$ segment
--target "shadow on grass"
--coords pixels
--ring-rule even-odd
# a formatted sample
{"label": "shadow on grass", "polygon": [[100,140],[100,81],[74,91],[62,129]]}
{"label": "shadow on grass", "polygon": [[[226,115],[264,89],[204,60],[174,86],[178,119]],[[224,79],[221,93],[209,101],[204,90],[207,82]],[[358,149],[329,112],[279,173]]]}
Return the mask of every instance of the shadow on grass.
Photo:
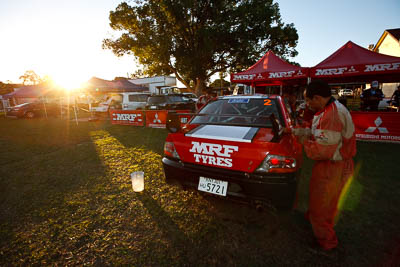
{"label": "shadow on grass", "polygon": [[156,222],[159,227],[170,242],[172,250],[169,255],[165,256],[169,257],[179,258],[179,261],[183,262],[187,262],[187,250],[193,247],[193,243],[172,219],[170,216],[158,203],[148,192],[143,192],[137,195],[137,199],[139,199],[142,203],[151,216],[153,221]]}
{"label": "shadow on grass", "polygon": [[[352,254],[358,254],[358,265],[363,261],[365,265],[386,266],[398,266],[400,263],[399,253],[400,255],[400,231],[398,227],[400,220],[400,198],[397,196],[400,189],[400,179],[399,179],[400,167],[397,157],[393,157],[388,151],[398,151],[400,148],[400,144],[379,143],[361,142],[357,142],[357,154],[354,160],[356,168],[354,180],[351,183],[343,204],[342,211],[338,225],[339,238],[342,237],[344,245]],[[357,264],[354,260],[351,264]]]}
{"label": "shadow on grass", "polygon": [[[79,191],[89,190],[98,183],[94,177],[104,177],[105,171],[103,165],[96,152],[94,144],[89,141],[89,133],[94,127],[75,126],[63,121],[32,121],[20,120],[8,122],[13,128],[3,132],[0,138],[8,141],[3,143],[1,154],[10,151],[9,160],[2,163],[0,170],[0,223],[2,227],[0,242],[4,244],[10,243],[14,237],[15,231],[29,231],[36,226],[52,217],[60,217],[69,216],[65,199]],[[68,213],[62,214],[62,210]]]}
{"label": "shadow on grass", "polygon": [[161,155],[163,154],[163,149],[165,140],[168,133],[166,129],[151,128],[122,125],[112,125],[107,127],[107,131],[123,145],[127,148],[136,147],[141,147],[147,150],[152,151]]}

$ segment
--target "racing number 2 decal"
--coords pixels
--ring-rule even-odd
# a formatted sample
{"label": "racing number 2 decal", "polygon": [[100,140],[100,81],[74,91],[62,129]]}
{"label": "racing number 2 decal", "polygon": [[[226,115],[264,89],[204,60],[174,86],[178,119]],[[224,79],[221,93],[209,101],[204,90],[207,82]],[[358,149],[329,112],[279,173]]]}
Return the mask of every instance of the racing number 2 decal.
{"label": "racing number 2 decal", "polygon": [[271,105],[271,100],[269,99],[264,99],[264,105],[267,106]]}

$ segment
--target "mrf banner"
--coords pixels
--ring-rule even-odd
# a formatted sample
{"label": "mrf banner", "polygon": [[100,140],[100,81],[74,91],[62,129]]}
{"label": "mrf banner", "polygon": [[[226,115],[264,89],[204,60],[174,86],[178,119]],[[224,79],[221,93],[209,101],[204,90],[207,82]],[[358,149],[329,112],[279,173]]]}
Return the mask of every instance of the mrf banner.
{"label": "mrf banner", "polygon": [[111,110],[110,113],[110,119],[112,124],[132,125],[135,126],[144,126],[144,115],[143,111],[131,110],[127,111],[119,110]]}
{"label": "mrf banner", "polygon": [[355,125],[356,135],[356,140],[396,142],[400,143],[400,113],[396,112],[351,112],[352,118]]}

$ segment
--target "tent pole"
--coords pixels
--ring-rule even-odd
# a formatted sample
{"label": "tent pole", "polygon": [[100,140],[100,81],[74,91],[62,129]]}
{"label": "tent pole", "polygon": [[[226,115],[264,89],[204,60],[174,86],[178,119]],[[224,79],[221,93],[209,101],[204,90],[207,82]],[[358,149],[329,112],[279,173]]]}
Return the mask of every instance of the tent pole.
{"label": "tent pole", "polygon": [[47,98],[42,98],[42,100],[45,112],[46,120],[48,120],[47,109],[46,110],[45,99]]}
{"label": "tent pole", "polygon": [[61,96],[59,97],[60,109],[60,117],[62,121],[63,118],[63,112],[62,103]]}
{"label": "tent pole", "polygon": [[76,124],[78,125],[77,113],[76,109],[77,109],[76,105],[76,101],[75,96],[73,96],[74,100],[74,111]]}

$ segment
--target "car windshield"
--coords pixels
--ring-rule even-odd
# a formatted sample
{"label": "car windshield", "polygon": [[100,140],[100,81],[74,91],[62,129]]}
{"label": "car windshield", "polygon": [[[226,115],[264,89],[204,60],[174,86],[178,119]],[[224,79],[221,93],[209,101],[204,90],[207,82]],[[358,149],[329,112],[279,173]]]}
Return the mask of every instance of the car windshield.
{"label": "car windshield", "polygon": [[165,103],[166,101],[165,96],[161,95],[157,96],[152,96],[148,98],[147,102],[150,104],[158,104]]}
{"label": "car windshield", "polygon": [[282,125],[282,117],[279,105],[276,99],[270,99],[266,97],[264,98],[233,98],[219,99],[208,104],[199,112],[200,115],[195,116],[191,122],[193,124],[228,124],[244,126],[271,127],[271,121],[270,117],[273,113],[275,117]]}
{"label": "car windshield", "polygon": [[184,102],[189,101],[189,98],[179,95],[175,95],[171,96],[168,96],[169,101],[172,102]]}
{"label": "car windshield", "polygon": [[197,96],[193,94],[185,94],[186,97],[193,98],[197,98]]}
{"label": "car windshield", "polygon": [[148,97],[148,95],[144,94],[133,94],[128,96],[129,102],[146,102]]}

